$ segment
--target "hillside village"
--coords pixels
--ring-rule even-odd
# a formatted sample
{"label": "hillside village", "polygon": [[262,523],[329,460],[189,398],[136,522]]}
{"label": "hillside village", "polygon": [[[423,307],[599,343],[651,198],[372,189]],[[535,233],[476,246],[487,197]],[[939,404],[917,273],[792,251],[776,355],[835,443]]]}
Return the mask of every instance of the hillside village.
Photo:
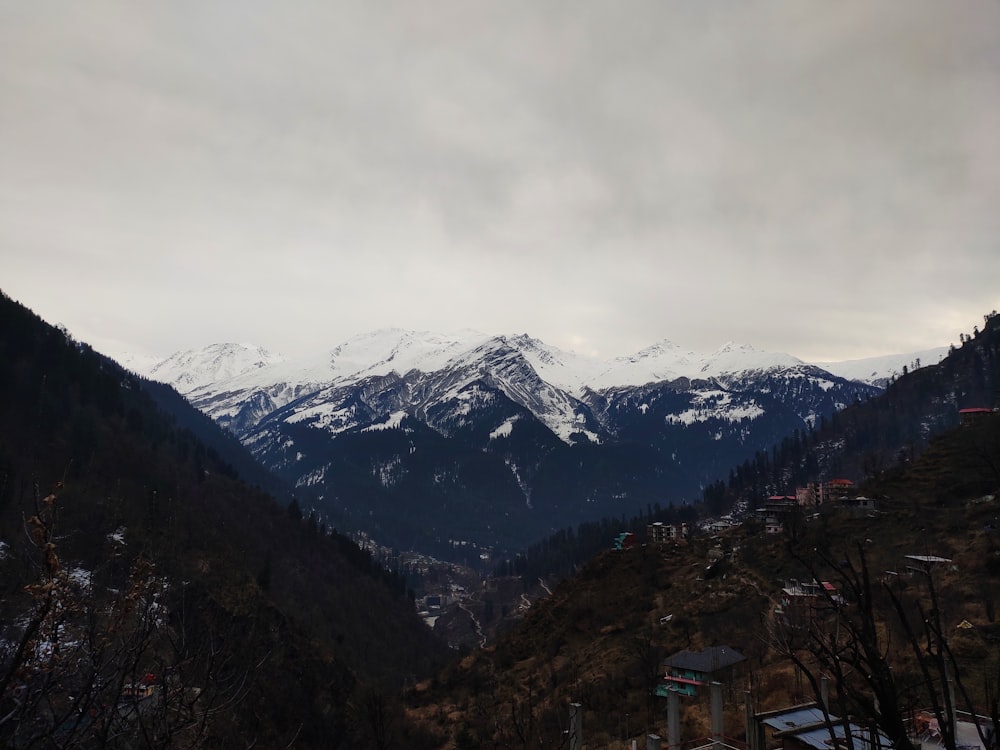
{"label": "hillside village", "polygon": [[[994,491],[943,504],[928,492],[926,480],[901,477],[864,489],[845,480],[809,484],[787,495],[762,498],[760,508],[740,507],[722,517],[691,524],[652,522],[636,533],[624,532],[611,540],[605,553],[524,613],[521,627],[469,655],[432,685],[418,686],[408,700],[413,715],[421,718],[426,701],[441,708],[442,688],[456,703],[443,714],[459,721],[455,747],[474,746],[475,715],[494,716],[494,737],[554,737],[556,728],[571,738],[568,747],[694,747],[828,749],[838,747],[893,747],[893,740],[864,717],[843,709],[851,676],[839,685],[831,673],[822,678],[807,661],[794,667],[799,641],[826,630],[831,616],[855,617],[862,563],[882,604],[874,610],[878,622],[892,623],[891,592],[897,592],[908,609],[927,599],[926,583],[933,579],[941,617],[962,689],[946,702],[918,690],[905,699],[900,723],[909,741],[920,747],[994,747],[996,715],[984,686],[1000,682],[1000,626],[995,622],[1000,548],[996,532],[1000,506]],[[942,467],[943,456],[968,454],[966,447],[997,425],[979,421],[932,448],[907,474],[963,472],[962,466]],[[916,675],[903,633],[886,654],[900,675]],[[489,685],[489,699],[463,696],[465,685]],[[887,686],[861,687],[853,701]],[[987,474],[979,487],[998,486]],[[627,700],[607,702],[620,689]]]}
{"label": "hillside village", "polygon": [[[694,536],[708,540],[702,575],[707,579],[721,574],[739,559],[741,528],[748,534],[794,540],[807,531],[806,526],[820,522],[821,514],[845,518],[875,518],[880,512],[878,499],[860,494],[854,481],[843,477],[811,482],[795,488],[793,494],[773,495],[760,499],[756,508],[746,501],[738,502],[731,512],[715,517],[703,517],[695,523],[653,521],[635,532],[623,530],[611,540],[610,549],[621,551],[640,545],[688,545]],[[467,649],[488,644],[523,618],[534,601],[552,592],[542,577],[528,582],[519,577],[488,576],[484,579],[472,568],[423,557],[416,607],[427,624],[454,649]],[[961,426],[966,427],[998,416],[997,409],[962,409]],[[812,584],[793,581],[782,587],[782,600],[810,595]],[[992,495],[987,495],[980,502],[992,502]]]}

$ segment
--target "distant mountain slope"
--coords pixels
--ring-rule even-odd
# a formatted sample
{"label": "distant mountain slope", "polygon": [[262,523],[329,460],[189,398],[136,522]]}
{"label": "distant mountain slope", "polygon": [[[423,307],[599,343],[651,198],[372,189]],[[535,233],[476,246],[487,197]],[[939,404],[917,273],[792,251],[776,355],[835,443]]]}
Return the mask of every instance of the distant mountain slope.
{"label": "distant mountain slope", "polygon": [[841,377],[866,383],[884,388],[893,380],[910,371],[939,363],[949,352],[949,347],[937,347],[931,349],[908,353],[861,359],[835,362],[816,362],[816,366]]}
{"label": "distant mountain slope", "polygon": [[249,485],[258,487],[285,502],[294,494],[292,485],[282,480],[259,462],[233,434],[222,429],[206,415],[195,408],[170,386],[150,380],[142,383],[143,390],[153,399],[158,407],[174,421],[178,428],[190,431],[205,448],[215,453],[218,459],[234,470],[238,477]]}
{"label": "distant mountain slope", "polygon": [[[392,546],[409,545],[447,555],[463,542],[486,547],[520,547],[550,531],[585,519],[631,512],[653,501],[665,505],[698,499],[704,485],[723,475],[731,466],[797,429],[802,430],[849,404],[872,397],[879,389],[841,378],[787,355],[769,353],[730,343],[709,354],[690,353],[665,340],[630,357],[601,361],[562,351],[526,335],[490,336],[471,331],[448,335],[388,329],[356,337],[321,355],[260,365],[241,348],[228,344],[174,357],[157,370],[172,377],[192,404],[239,437],[261,462],[302,491],[312,493],[320,507]],[[206,383],[204,372],[234,372],[234,376]]]}
{"label": "distant mountain slope", "polygon": [[[348,707],[379,698],[440,662],[445,650],[416,616],[401,579],[385,573],[370,556],[340,534],[322,534],[317,522],[234,479],[232,468],[181,423],[158,408],[143,382],[46,324],[21,305],[0,296],[0,746],[60,745],[112,726],[122,745],[148,746],[131,736],[156,732],[158,746],[358,747],[372,744],[363,720]],[[138,716],[119,709],[137,678],[168,702],[149,703]],[[206,431],[213,426],[192,410],[189,422]]]}
{"label": "distant mountain slope", "polygon": [[784,494],[793,490],[796,485],[838,477],[859,481],[879,478],[905,467],[925,449],[931,438],[959,424],[961,409],[991,409],[1000,407],[1000,315],[986,315],[985,326],[933,365],[922,360],[920,369],[902,375],[889,384],[882,396],[854,404],[829,418],[823,419],[811,432],[785,436],[772,451],[759,453],[734,469],[727,482],[713,485],[705,495],[713,497],[712,504],[724,505],[742,499],[753,501],[771,494]]}

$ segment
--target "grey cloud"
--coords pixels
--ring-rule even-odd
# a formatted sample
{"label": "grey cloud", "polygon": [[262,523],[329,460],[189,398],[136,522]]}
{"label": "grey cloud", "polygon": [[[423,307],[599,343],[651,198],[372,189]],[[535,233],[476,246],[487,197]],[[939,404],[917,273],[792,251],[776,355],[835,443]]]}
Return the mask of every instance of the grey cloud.
{"label": "grey cloud", "polygon": [[[0,9],[0,194],[0,239],[10,260],[4,288],[31,306],[42,293],[69,327],[164,352],[197,344],[192,334],[258,340],[276,350],[322,346],[376,325],[528,331],[558,345],[578,345],[617,355],[667,336],[693,348],[711,349],[730,338],[827,360],[900,348],[938,346],[996,304],[1000,183],[999,8],[985,1],[945,7],[935,2],[774,3],[436,3],[432,6],[359,3],[64,3],[56,13],[29,5]],[[73,278],[55,282],[45,269],[58,260]]]}

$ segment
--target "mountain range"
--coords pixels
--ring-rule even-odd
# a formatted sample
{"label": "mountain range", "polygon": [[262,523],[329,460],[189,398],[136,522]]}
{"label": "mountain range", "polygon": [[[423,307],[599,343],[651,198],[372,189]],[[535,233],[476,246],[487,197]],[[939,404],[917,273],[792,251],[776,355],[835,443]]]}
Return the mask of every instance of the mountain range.
{"label": "mountain range", "polygon": [[[165,385],[138,378],[0,294],[0,677],[0,745],[16,747],[57,739],[60,746],[167,746],[382,747],[390,731],[402,746],[415,748],[509,746],[543,734],[558,743],[567,701],[585,706],[587,730],[609,742],[625,718],[656,725],[651,687],[660,678],[660,657],[681,648],[722,642],[751,648],[765,685],[793,685],[768,655],[756,616],[771,609],[780,576],[808,574],[788,565],[787,539],[741,530],[725,575],[707,581],[701,574],[718,541],[694,535],[690,543],[608,553],[551,592],[538,574],[472,588],[483,598],[455,606],[471,618],[529,618],[516,636],[459,661],[432,681],[418,682],[443,659],[443,647],[416,618],[397,557],[367,553],[282,493],[281,503],[236,479],[239,445]],[[325,462],[338,473],[315,484],[316,498],[333,489],[382,537],[408,527],[464,532],[525,533],[518,525],[563,519],[562,544],[576,545],[569,518],[587,487],[639,489],[662,458],[662,424],[686,428],[697,439],[701,422],[666,419],[670,398],[682,402],[701,382],[581,387],[575,396],[601,442],[573,435],[565,442],[500,386],[523,367],[511,339],[489,337],[479,361],[463,352],[435,369],[382,372],[323,386],[348,389],[359,415],[390,396],[442,384],[495,401],[493,414],[477,403],[462,416],[437,403],[334,434],[281,417],[297,415],[295,399],[259,421],[249,434],[294,439],[304,461]],[[824,506],[816,522],[799,529],[802,550],[866,540],[879,571],[898,564],[899,552],[926,548],[954,559],[941,609],[976,626],[956,652],[981,665],[992,638],[997,575],[996,514],[997,449],[995,407],[1000,357],[1000,319],[995,314],[941,362],[905,374],[878,396],[856,400],[795,440],[787,435],[730,474],[730,493],[760,500],[805,466],[870,464],[881,484],[863,487],[880,503],[880,512],[852,519]],[[763,413],[747,421],[778,420],[775,404],[812,392],[779,366],[714,374],[712,382],[734,400],[752,397],[738,385],[753,382]],[[542,466],[514,512],[500,490],[514,470],[503,458],[531,459],[524,429],[534,434]],[[646,403],[647,432],[589,404]],[[289,364],[237,346],[247,358],[236,379]],[[520,416],[481,445],[474,438],[516,407]],[[924,454],[909,449],[957,422],[964,408],[964,427],[933,441]],[[462,384],[460,361],[484,367],[470,389]],[[551,606],[520,595],[537,582],[552,598]],[[618,515],[601,523],[606,547],[614,529],[628,528]],[[412,686],[405,711],[392,697],[403,682]],[[608,496],[605,507],[624,508],[637,495]],[[834,375],[821,377],[803,363],[809,378],[843,387]],[[565,485],[567,502],[556,517],[551,506]],[[137,711],[136,676],[150,699]],[[524,604],[513,613],[500,590]],[[523,454],[511,453],[510,437],[518,437]],[[869,462],[880,456],[897,457],[893,465]],[[386,470],[376,478],[363,472],[379,464]],[[397,457],[398,474],[381,462]],[[633,529],[641,535],[653,511]],[[506,371],[490,358],[505,354]],[[324,389],[304,392],[303,405]]]}
{"label": "mountain range", "polygon": [[386,328],[357,336],[319,355],[290,360],[250,344],[221,344],[179,353],[144,369],[144,376],[172,385],[192,404],[239,438],[264,466],[295,487],[304,500],[334,522],[366,531],[388,545],[468,558],[470,545],[485,558],[491,548],[516,549],[556,528],[593,518],[626,513],[650,504],[670,505],[697,501],[704,486],[744,460],[796,430],[805,431],[847,405],[873,397],[906,366],[936,363],[945,349],[821,366],[730,342],[709,355],[690,351],[664,340],[631,356],[599,360],[560,350],[528,335],[493,336],[467,330],[448,335]]}

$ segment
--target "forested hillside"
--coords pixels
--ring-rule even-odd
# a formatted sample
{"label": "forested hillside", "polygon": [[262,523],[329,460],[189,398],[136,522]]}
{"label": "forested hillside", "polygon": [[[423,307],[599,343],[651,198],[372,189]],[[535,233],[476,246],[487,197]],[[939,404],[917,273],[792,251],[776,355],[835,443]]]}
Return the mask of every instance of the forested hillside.
{"label": "forested hillside", "polygon": [[518,574],[529,587],[540,577],[563,577],[607,547],[609,538],[622,531],[631,531],[644,540],[646,527],[652,521],[694,523],[698,515],[717,515],[731,510],[739,503],[741,507],[756,508],[770,496],[792,494],[797,486],[844,476],[857,483],[878,478],[887,479],[902,471],[925,450],[934,436],[960,423],[960,409],[1000,407],[1000,317],[989,313],[982,331],[977,327],[938,365],[924,365],[888,384],[886,393],[854,404],[829,418],[822,418],[815,429],[794,431],[777,442],[770,451],[762,451],[731,470],[728,481],[715,482],[705,488],[703,505],[661,506],[658,502],[648,505],[645,513],[607,518],[560,530],[531,545],[511,560],[504,560],[494,569],[498,574]]}
{"label": "forested hillside", "polygon": [[[726,645],[748,657],[745,667],[727,687],[725,733],[736,744],[744,737],[745,689],[756,712],[818,700],[819,676],[830,677],[830,699],[836,713],[874,724],[905,748],[917,710],[927,710],[948,737],[950,705],[997,719],[1000,690],[1000,535],[1000,416],[989,415],[981,421],[944,432],[917,458],[898,471],[862,486],[862,491],[880,499],[877,513],[853,514],[832,504],[820,507],[799,527],[780,534],[766,534],[762,524],[751,520],[716,537],[700,534],[676,543],[640,545],[623,551],[606,550],[530,608],[522,626],[409,692],[410,713],[438,736],[439,748],[559,746],[568,728],[570,702],[581,704],[585,747],[625,747],[629,738],[644,742],[646,732],[668,737],[666,700],[653,692],[662,682],[664,658],[679,651]],[[683,742],[705,741],[709,731],[708,700],[703,693],[682,700],[681,733]],[[815,580],[830,582],[831,591],[809,594],[807,610],[795,610],[786,591]],[[800,622],[792,619],[796,611],[815,612]],[[939,689],[946,679],[954,685],[953,693]]]}
{"label": "forested hillside", "polygon": [[2,297],[0,307],[0,738],[2,746],[144,747],[245,746],[350,747],[365,745],[390,723],[403,733],[392,699],[399,687],[441,663],[445,650],[416,617],[399,579],[387,575],[347,538],[328,531],[238,480],[235,469],[155,404],[143,384],[12,301]]}
{"label": "forested hillside", "polygon": [[960,410],[973,408],[988,409],[1000,407],[1000,318],[995,311],[984,316],[984,327],[975,327],[971,336],[961,335],[961,346],[951,348],[949,355],[939,363],[908,372],[890,384],[882,395],[856,403],[820,423],[816,429],[792,433],[767,452],[761,452],[731,471],[728,481],[713,483],[703,494],[709,512],[719,512],[741,499],[756,504],[771,495],[793,493],[796,486],[843,476],[856,482],[883,477],[904,468],[921,454],[933,437],[960,423]]}

